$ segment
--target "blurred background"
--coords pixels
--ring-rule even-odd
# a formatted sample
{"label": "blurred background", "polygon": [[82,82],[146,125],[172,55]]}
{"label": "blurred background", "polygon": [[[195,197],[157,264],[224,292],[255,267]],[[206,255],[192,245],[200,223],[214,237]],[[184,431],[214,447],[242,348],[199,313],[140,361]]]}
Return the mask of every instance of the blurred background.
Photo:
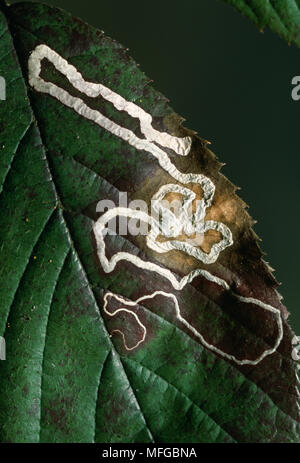
{"label": "blurred background", "polygon": [[262,247],[266,254],[266,259],[276,271],[276,277],[283,285],[278,289],[284,297],[284,302],[291,314],[290,321],[295,332],[300,336],[300,286],[298,270],[300,251],[298,236],[300,226],[299,203],[300,183],[299,179],[300,157],[300,101],[296,102],[291,99],[291,79],[300,73],[300,50],[293,45],[289,46],[275,34],[267,30],[262,33],[247,19],[220,0],[154,0],[150,1],[128,0],[43,0],[46,3],[66,9],[91,24],[103,30],[109,35],[130,49],[131,56],[141,65],[141,69],[154,81],[154,86],[169,98],[171,106],[186,119],[185,126],[196,130],[200,136],[213,142],[211,148],[222,162],[227,162],[222,172],[234,183],[242,188],[240,195],[250,206],[250,214],[258,221],[255,230],[263,241]]}

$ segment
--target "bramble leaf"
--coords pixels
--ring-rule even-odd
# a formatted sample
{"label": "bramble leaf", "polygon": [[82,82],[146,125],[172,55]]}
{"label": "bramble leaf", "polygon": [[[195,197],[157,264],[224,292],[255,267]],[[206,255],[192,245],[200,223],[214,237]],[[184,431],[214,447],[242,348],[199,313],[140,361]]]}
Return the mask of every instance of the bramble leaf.
{"label": "bramble leaf", "polygon": [[[298,442],[300,432],[296,367],[292,354],[293,334],[286,320],[287,313],[276,290],[277,283],[262,256],[252,227],[253,223],[234,187],[220,172],[221,165],[204,140],[183,126],[165,97],[151,87],[148,80],[122,46],[99,31],[61,10],[37,3],[21,3],[0,9],[0,75],[6,79],[7,97],[0,105],[0,335],[6,338],[7,360],[0,363],[0,441],[8,442]],[[108,221],[107,213],[99,208],[99,201],[109,201],[122,209],[113,208],[115,216],[133,218],[133,200],[141,200],[150,207],[153,197],[160,203],[168,194],[199,201],[191,213],[185,206],[180,217],[184,227],[183,236],[179,236],[180,221],[170,213],[166,224],[161,224],[145,212],[134,225],[147,220],[152,228],[148,235],[124,233],[104,236],[103,228]]]}
{"label": "bramble leaf", "polygon": [[250,19],[262,30],[266,27],[277,33],[289,43],[294,43],[300,47],[300,0],[223,0],[227,3],[235,8]]}

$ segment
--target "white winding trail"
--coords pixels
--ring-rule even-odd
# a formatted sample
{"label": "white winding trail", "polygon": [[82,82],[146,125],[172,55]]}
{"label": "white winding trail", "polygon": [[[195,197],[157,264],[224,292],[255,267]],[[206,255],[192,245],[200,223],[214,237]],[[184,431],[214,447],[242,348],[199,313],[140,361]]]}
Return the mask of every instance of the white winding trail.
{"label": "white winding trail", "polygon": [[[104,302],[103,309],[105,313],[112,317],[116,316],[119,313],[124,312],[132,314],[143,331],[143,335],[141,339],[132,347],[128,347],[124,333],[118,329],[114,329],[111,333],[117,332],[121,334],[126,350],[130,351],[136,349],[140,344],[144,342],[147,332],[145,325],[141,322],[138,316],[132,311],[125,308],[118,309],[112,312],[107,309],[108,301],[108,297],[112,297],[120,302],[124,302],[124,299],[120,296],[113,294],[115,293],[107,292],[104,297]],[[135,302],[127,300],[126,303],[127,306],[135,306],[139,300]]]}
{"label": "white winding trail", "polygon": [[[145,261],[139,257],[133,254],[125,252],[115,253],[109,261],[105,252],[105,243],[104,234],[105,226],[112,218],[123,215],[143,221],[151,224],[152,218],[142,211],[136,211],[126,208],[116,208],[108,211],[100,217],[94,226],[94,233],[96,241],[98,255],[103,268],[106,273],[111,273],[119,262],[123,260],[131,263],[141,269],[157,273],[169,280],[175,290],[181,290],[198,276],[204,277],[205,279],[218,285],[224,289],[230,291],[230,287],[226,281],[213,275],[208,270],[198,269],[191,272],[180,280],[178,280],[173,272],[153,262]],[[256,365],[267,356],[272,354],[276,351],[282,340],[283,336],[283,326],[280,311],[274,307],[259,300],[254,298],[241,296],[233,292],[232,293],[240,302],[252,304],[256,305],[274,314],[278,328],[278,335],[274,347],[266,350],[254,360],[246,359],[239,359],[233,355],[227,353],[208,343],[205,339],[181,314],[177,298],[174,294],[161,291],[157,291],[149,295],[146,295],[134,301],[127,302],[122,296],[111,293],[106,294],[112,296],[127,305],[135,305],[143,301],[154,297],[160,295],[171,298],[174,301],[177,319],[187,327],[201,342],[205,347],[227,359],[235,362],[240,365]],[[139,345],[145,340],[147,331],[145,326],[142,325],[145,329],[143,338],[135,347]],[[124,333],[118,330],[122,334],[125,347],[129,350],[126,345]],[[104,304],[104,309],[106,312],[107,302],[107,297]],[[132,314],[136,317],[135,313],[131,311]]]}
{"label": "white winding trail", "polygon": [[[162,146],[170,148],[175,151],[178,155],[185,156],[189,154],[192,141],[190,137],[182,138],[172,136],[164,132],[159,132],[152,127],[152,116],[133,103],[128,101],[102,84],[85,81],[80,72],[57,53],[46,45],[42,44],[36,47],[30,55],[28,60],[29,82],[32,87],[39,92],[48,94],[75,111],[85,118],[92,121],[109,132],[122,139],[135,148],[152,154],[158,161],[161,167],[181,184],[198,183],[202,186],[204,193],[204,200],[207,207],[211,205],[215,190],[213,182],[207,177],[201,174],[185,173],[180,172],[161,148],[154,144],[155,142]],[[45,58],[53,64],[58,71],[62,73],[77,90],[89,97],[102,97],[113,104],[120,111],[124,111],[133,117],[139,119],[141,131],[146,138],[142,139],[138,137],[131,131],[117,124],[98,111],[87,106],[82,99],[73,96],[53,83],[44,81],[40,76],[41,70],[41,62]]]}
{"label": "white winding trail", "polygon": [[[185,243],[179,240],[159,242],[155,239],[162,230],[158,222],[144,212],[125,208],[113,208],[98,219],[93,228],[97,244],[97,250],[100,261],[105,272],[112,272],[120,261],[125,260],[141,269],[157,273],[170,282],[175,290],[180,290],[199,275],[229,291],[230,287],[226,281],[213,275],[205,270],[197,269],[178,280],[170,270],[126,252],[117,252],[109,261],[106,256],[104,232],[107,222],[118,215],[134,218],[150,224],[151,230],[147,237],[147,246],[158,252],[166,252],[172,249],[180,250],[207,264],[215,262],[222,251],[233,243],[232,234],[227,226],[219,222],[211,221],[203,222],[207,208],[211,206],[215,191],[215,185],[209,178],[201,174],[180,172],[171,161],[168,155],[161,147],[172,149],[177,155],[186,156],[190,153],[192,141],[190,137],[180,138],[155,130],[152,126],[152,116],[134,103],[128,101],[118,94],[101,84],[86,81],[78,70],[66,60],[45,44],[40,44],[31,53],[28,61],[29,83],[36,91],[50,95],[85,118],[123,140],[138,150],[148,153],[155,157],[162,168],[177,181],[184,185],[191,183],[200,184],[203,190],[203,197],[192,221],[186,214],[182,215],[183,227],[189,235],[193,232],[202,233],[212,229],[219,231],[223,240],[213,245],[209,254],[205,253],[189,243]],[[204,338],[181,314],[177,298],[174,294],[158,291],[133,301],[126,301],[122,296],[107,292],[104,298],[104,310],[109,316],[114,316],[123,311],[132,314],[144,332],[141,340],[133,347],[127,347],[124,332],[115,330],[122,335],[126,350],[134,350],[146,340],[147,329],[132,310],[124,308],[111,312],[107,311],[108,297],[113,297],[127,306],[134,306],[143,301],[160,295],[173,300],[177,318],[205,347],[223,357],[241,365],[255,365],[276,351],[283,337],[283,329],[280,311],[273,307],[257,299],[244,297],[233,293],[239,301],[256,305],[274,314],[278,327],[278,335],[274,347],[266,350],[255,360],[241,359],[220,350],[207,342]],[[89,107],[81,98],[75,97],[53,83],[45,81],[40,77],[42,59],[48,59],[68,80],[81,93],[93,98],[101,97],[110,102],[119,111],[125,111],[130,116],[139,119],[140,129],[145,138],[139,138],[131,131],[115,123],[100,112]],[[177,192],[187,197],[186,206],[195,199],[193,191],[179,185],[169,184],[162,187],[152,198],[159,203],[167,192]],[[170,220],[174,220],[170,214]]]}
{"label": "white winding trail", "polygon": [[[154,293],[141,297],[134,301],[127,300],[122,297],[111,292],[106,293],[104,297],[104,310],[107,314],[112,315],[121,311],[125,311],[132,314],[137,319],[135,312],[124,308],[119,309],[112,314],[107,310],[108,300],[109,297],[115,298],[126,306],[134,306],[139,304],[146,300],[154,298],[160,295],[169,298],[173,300],[177,319],[194,335],[198,338],[205,347],[219,355],[240,365],[256,365],[266,357],[276,351],[282,339],[283,333],[281,318],[278,310],[269,305],[263,303],[256,299],[243,297],[233,293],[238,300],[246,303],[250,303],[258,305],[264,309],[270,311],[275,314],[278,326],[278,337],[274,347],[265,351],[254,360],[244,359],[240,359],[219,349],[213,345],[208,343],[202,335],[183,317],[182,317],[178,301],[175,295],[171,293],[167,293],[163,291],[155,291]],[[125,335],[119,330],[113,330],[120,332],[123,338],[124,344],[127,350],[131,350],[137,347],[145,340],[147,331],[146,327],[139,320],[139,324],[144,328],[144,334],[142,339],[132,348],[128,348],[125,341]]]}
{"label": "white winding trail", "polygon": [[[164,253],[173,250],[181,251],[207,264],[215,262],[223,250],[233,244],[233,240],[231,231],[225,224],[215,221],[204,221],[207,207],[204,200],[198,201],[195,213],[191,212],[193,202],[196,198],[196,194],[191,189],[174,184],[165,184],[159,190],[151,199],[151,204],[153,204],[153,208],[157,214],[161,211],[164,219],[162,224],[152,219],[151,222],[151,229],[146,239],[148,247],[159,253]],[[203,237],[206,232],[210,230],[218,231],[223,238],[217,243],[213,244],[209,253],[203,252],[201,248],[180,240],[157,241],[157,238],[160,234],[166,237],[175,237],[180,235],[182,229],[187,236],[195,234]],[[177,193],[183,196],[183,206],[182,211],[177,218],[169,208],[164,207],[162,203],[164,198],[168,193]]]}
{"label": "white winding trail", "polygon": [[[145,261],[134,255],[126,252],[119,252],[113,255],[109,261],[104,250],[106,250],[105,241],[106,225],[113,219],[121,216],[142,221],[150,225],[153,232],[149,233],[146,238],[147,246],[157,252],[166,252],[172,249],[178,249],[198,259],[207,264],[215,262],[218,257],[220,252],[232,243],[231,234],[225,237],[218,243],[212,246],[210,253],[208,255],[200,249],[196,248],[188,243],[177,241],[169,241],[170,245],[167,249],[160,247],[166,243],[157,242],[156,238],[159,233],[159,225],[155,219],[143,211],[122,207],[118,207],[109,210],[100,217],[94,224],[93,229],[97,245],[97,250],[100,261],[104,269],[107,273],[112,272],[119,261],[126,260],[143,269],[148,270],[156,271],[169,279],[175,289],[180,290],[186,283],[190,282],[195,271],[191,273],[178,282],[171,271],[164,269],[156,264]],[[201,231],[203,232],[213,228],[210,221],[205,223]]]}

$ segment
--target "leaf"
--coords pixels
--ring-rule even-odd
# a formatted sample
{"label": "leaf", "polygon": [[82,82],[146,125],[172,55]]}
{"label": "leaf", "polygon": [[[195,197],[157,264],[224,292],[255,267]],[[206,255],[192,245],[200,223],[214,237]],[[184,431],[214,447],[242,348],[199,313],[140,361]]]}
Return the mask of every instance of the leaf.
{"label": "leaf", "polygon": [[[64,11],[36,3],[23,3],[2,8],[0,20],[0,74],[6,79],[7,99],[0,106],[1,135],[0,256],[0,335],[6,336],[7,360],[1,363],[0,424],[1,442],[299,442],[299,416],[296,365],[292,358],[293,334],[286,321],[287,313],[276,290],[277,284],[262,256],[245,204],[235,195],[236,188],[220,173],[221,165],[204,140],[185,128],[164,97],[151,87],[148,80],[122,46]],[[128,201],[143,200],[149,205],[152,197],[182,194],[199,199],[192,221],[186,209],[181,217],[187,235],[180,240],[174,230],[159,245],[158,235],[167,231],[156,222],[151,222],[153,236],[122,234],[102,236],[102,222],[107,215],[96,211],[99,200],[109,200],[118,205],[120,192],[128,192]],[[203,233],[201,246],[187,237],[194,226]],[[179,224],[174,215],[168,214],[169,225]],[[124,212],[132,214],[133,203]],[[108,268],[118,258],[115,269]]]}
{"label": "leaf", "polygon": [[227,3],[235,8],[250,19],[262,30],[266,27],[277,33],[289,43],[294,43],[298,46],[300,46],[300,4],[299,0],[223,0]]}

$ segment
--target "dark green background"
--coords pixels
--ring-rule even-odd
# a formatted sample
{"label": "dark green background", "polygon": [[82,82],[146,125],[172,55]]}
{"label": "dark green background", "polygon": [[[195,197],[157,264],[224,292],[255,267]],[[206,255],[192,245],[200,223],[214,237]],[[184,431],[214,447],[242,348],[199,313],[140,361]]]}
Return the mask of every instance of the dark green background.
{"label": "dark green background", "polygon": [[242,187],[241,196],[250,206],[250,213],[258,221],[255,230],[263,240],[263,249],[267,254],[266,258],[276,270],[276,276],[283,284],[280,291],[291,314],[291,322],[296,333],[300,336],[300,324],[298,268],[300,253],[298,241],[300,221],[299,210],[299,157],[300,145],[299,128],[300,102],[294,102],[291,97],[291,78],[300,74],[300,50],[287,44],[268,30],[263,34],[248,20],[220,0],[162,0],[158,1],[128,0],[50,0],[46,3],[64,8],[102,30],[129,48],[131,54],[150,78],[154,79],[154,86],[169,98],[174,109],[187,119],[185,125],[198,131],[199,135],[211,141],[213,150],[226,165],[222,171],[236,184]]}

